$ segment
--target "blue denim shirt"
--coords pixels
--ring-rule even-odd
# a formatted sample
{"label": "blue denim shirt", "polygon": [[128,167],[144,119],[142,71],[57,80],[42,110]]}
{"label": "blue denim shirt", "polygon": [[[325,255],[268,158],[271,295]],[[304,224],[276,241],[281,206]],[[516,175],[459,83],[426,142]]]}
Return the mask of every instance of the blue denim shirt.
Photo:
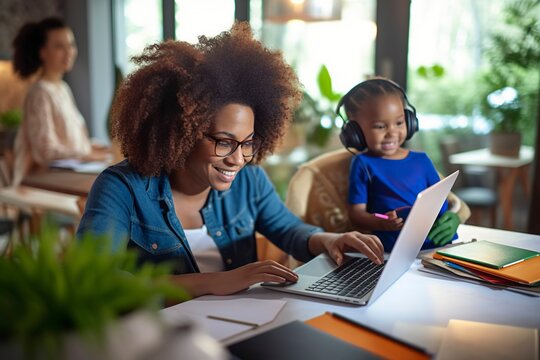
{"label": "blue denim shirt", "polygon": [[[140,260],[155,262],[172,261],[174,274],[199,272],[198,267],[191,251],[181,224],[175,213],[170,183],[167,174],[156,177],[146,177],[139,174],[126,160],[118,164],[110,167],[98,176],[89,195],[85,210],[77,232],[78,237],[87,232],[95,234],[107,234],[112,236],[115,247],[125,246],[127,239],[127,246],[138,250]],[[287,209],[276,193],[272,184],[263,170],[259,167],[248,165],[238,173],[229,190],[223,191],[211,190],[201,213],[209,233],[214,240],[221,254],[227,271],[257,260],[255,235],[256,231],[264,235],[280,248],[301,261],[306,261],[313,258],[308,249],[308,240],[312,234],[323,230],[304,223]]]}

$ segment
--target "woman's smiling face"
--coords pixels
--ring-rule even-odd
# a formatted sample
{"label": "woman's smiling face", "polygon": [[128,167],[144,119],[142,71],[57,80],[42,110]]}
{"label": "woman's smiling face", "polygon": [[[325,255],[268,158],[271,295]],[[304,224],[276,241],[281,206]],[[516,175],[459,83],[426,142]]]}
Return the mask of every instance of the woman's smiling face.
{"label": "woman's smiling face", "polygon": [[[238,142],[245,142],[254,137],[254,114],[252,110],[249,106],[234,103],[223,106],[217,113],[213,125],[207,133],[205,137],[196,144],[191,154],[186,161],[186,168],[195,181],[202,185],[221,191],[229,189],[238,172],[253,158],[251,157],[245,157],[242,153],[243,146],[238,146],[230,155],[221,157],[216,155],[216,150],[220,140],[232,139]],[[244,145],[246,150],[248,145]]]}

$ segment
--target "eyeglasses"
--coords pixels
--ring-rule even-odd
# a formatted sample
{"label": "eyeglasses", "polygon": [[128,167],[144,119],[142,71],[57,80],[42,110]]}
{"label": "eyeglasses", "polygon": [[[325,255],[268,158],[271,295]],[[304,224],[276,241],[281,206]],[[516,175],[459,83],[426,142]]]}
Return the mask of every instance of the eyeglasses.
{"label": "eyeglasses", "polygon": [[215,143],[215,155],[219,157],[225,157],[229,156],[235,152],[240,145],[243,157],[251,157],[255,155],[259,149],[262,142],[260,138],[253,138],[240,142],[236,140],[228,138],[219,138],[209,135],[204,135],[209,139]]}

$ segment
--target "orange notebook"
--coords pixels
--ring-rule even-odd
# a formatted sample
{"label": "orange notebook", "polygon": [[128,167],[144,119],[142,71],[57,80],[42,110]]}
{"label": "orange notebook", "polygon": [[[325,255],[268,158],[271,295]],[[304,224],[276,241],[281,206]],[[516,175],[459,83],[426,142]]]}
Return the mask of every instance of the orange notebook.
{"label": "orange notebook", "polygon": [[396,358],[408,360],[430,359],[431,355],[424,351],[413,346],[404,343],[387,335],[381,334],[366,328],[359,324],[355,324],[328,312],[304,322],[309,325],[323,331],[351,344],[352,344],[384,358]]}
{"label": "orange notebook", "polygon": [[435,259],[452,262],[456,264],[490,274],[520,283],[529,285],[540,282],[540,257],[535,257],[504,268],[499,269],[489,268],[481,265],[457,259],[444,256],[434,252],[433,257]]}

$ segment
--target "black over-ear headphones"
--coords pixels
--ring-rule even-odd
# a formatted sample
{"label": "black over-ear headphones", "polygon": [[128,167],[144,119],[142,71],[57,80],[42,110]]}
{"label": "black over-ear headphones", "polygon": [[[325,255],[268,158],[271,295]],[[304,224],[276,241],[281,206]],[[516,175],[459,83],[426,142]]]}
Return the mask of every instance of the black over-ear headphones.
{"label": "black over-ear headphones", "polygon": [[348,149],[353,148],[361,152],[365,150],[367,146],[364,135],[358,123],[354,121],[350,121],[342,116],[340,111],[346,100],[359,89],[368,85],[374,82],[382,82],[387,83],[399,90],[405,100],[404,112],[407,131],[406,141],[410,139],[418,130],[418,119],[416,115],[416,110],[413,105],[409,103],[405,91],[396,83],[390,80],[382,78],[376,78],[367,80],[356,85],[343,96],[338,103],[336,109],[336,113],[345,121],[339,136],[341,143]]}

